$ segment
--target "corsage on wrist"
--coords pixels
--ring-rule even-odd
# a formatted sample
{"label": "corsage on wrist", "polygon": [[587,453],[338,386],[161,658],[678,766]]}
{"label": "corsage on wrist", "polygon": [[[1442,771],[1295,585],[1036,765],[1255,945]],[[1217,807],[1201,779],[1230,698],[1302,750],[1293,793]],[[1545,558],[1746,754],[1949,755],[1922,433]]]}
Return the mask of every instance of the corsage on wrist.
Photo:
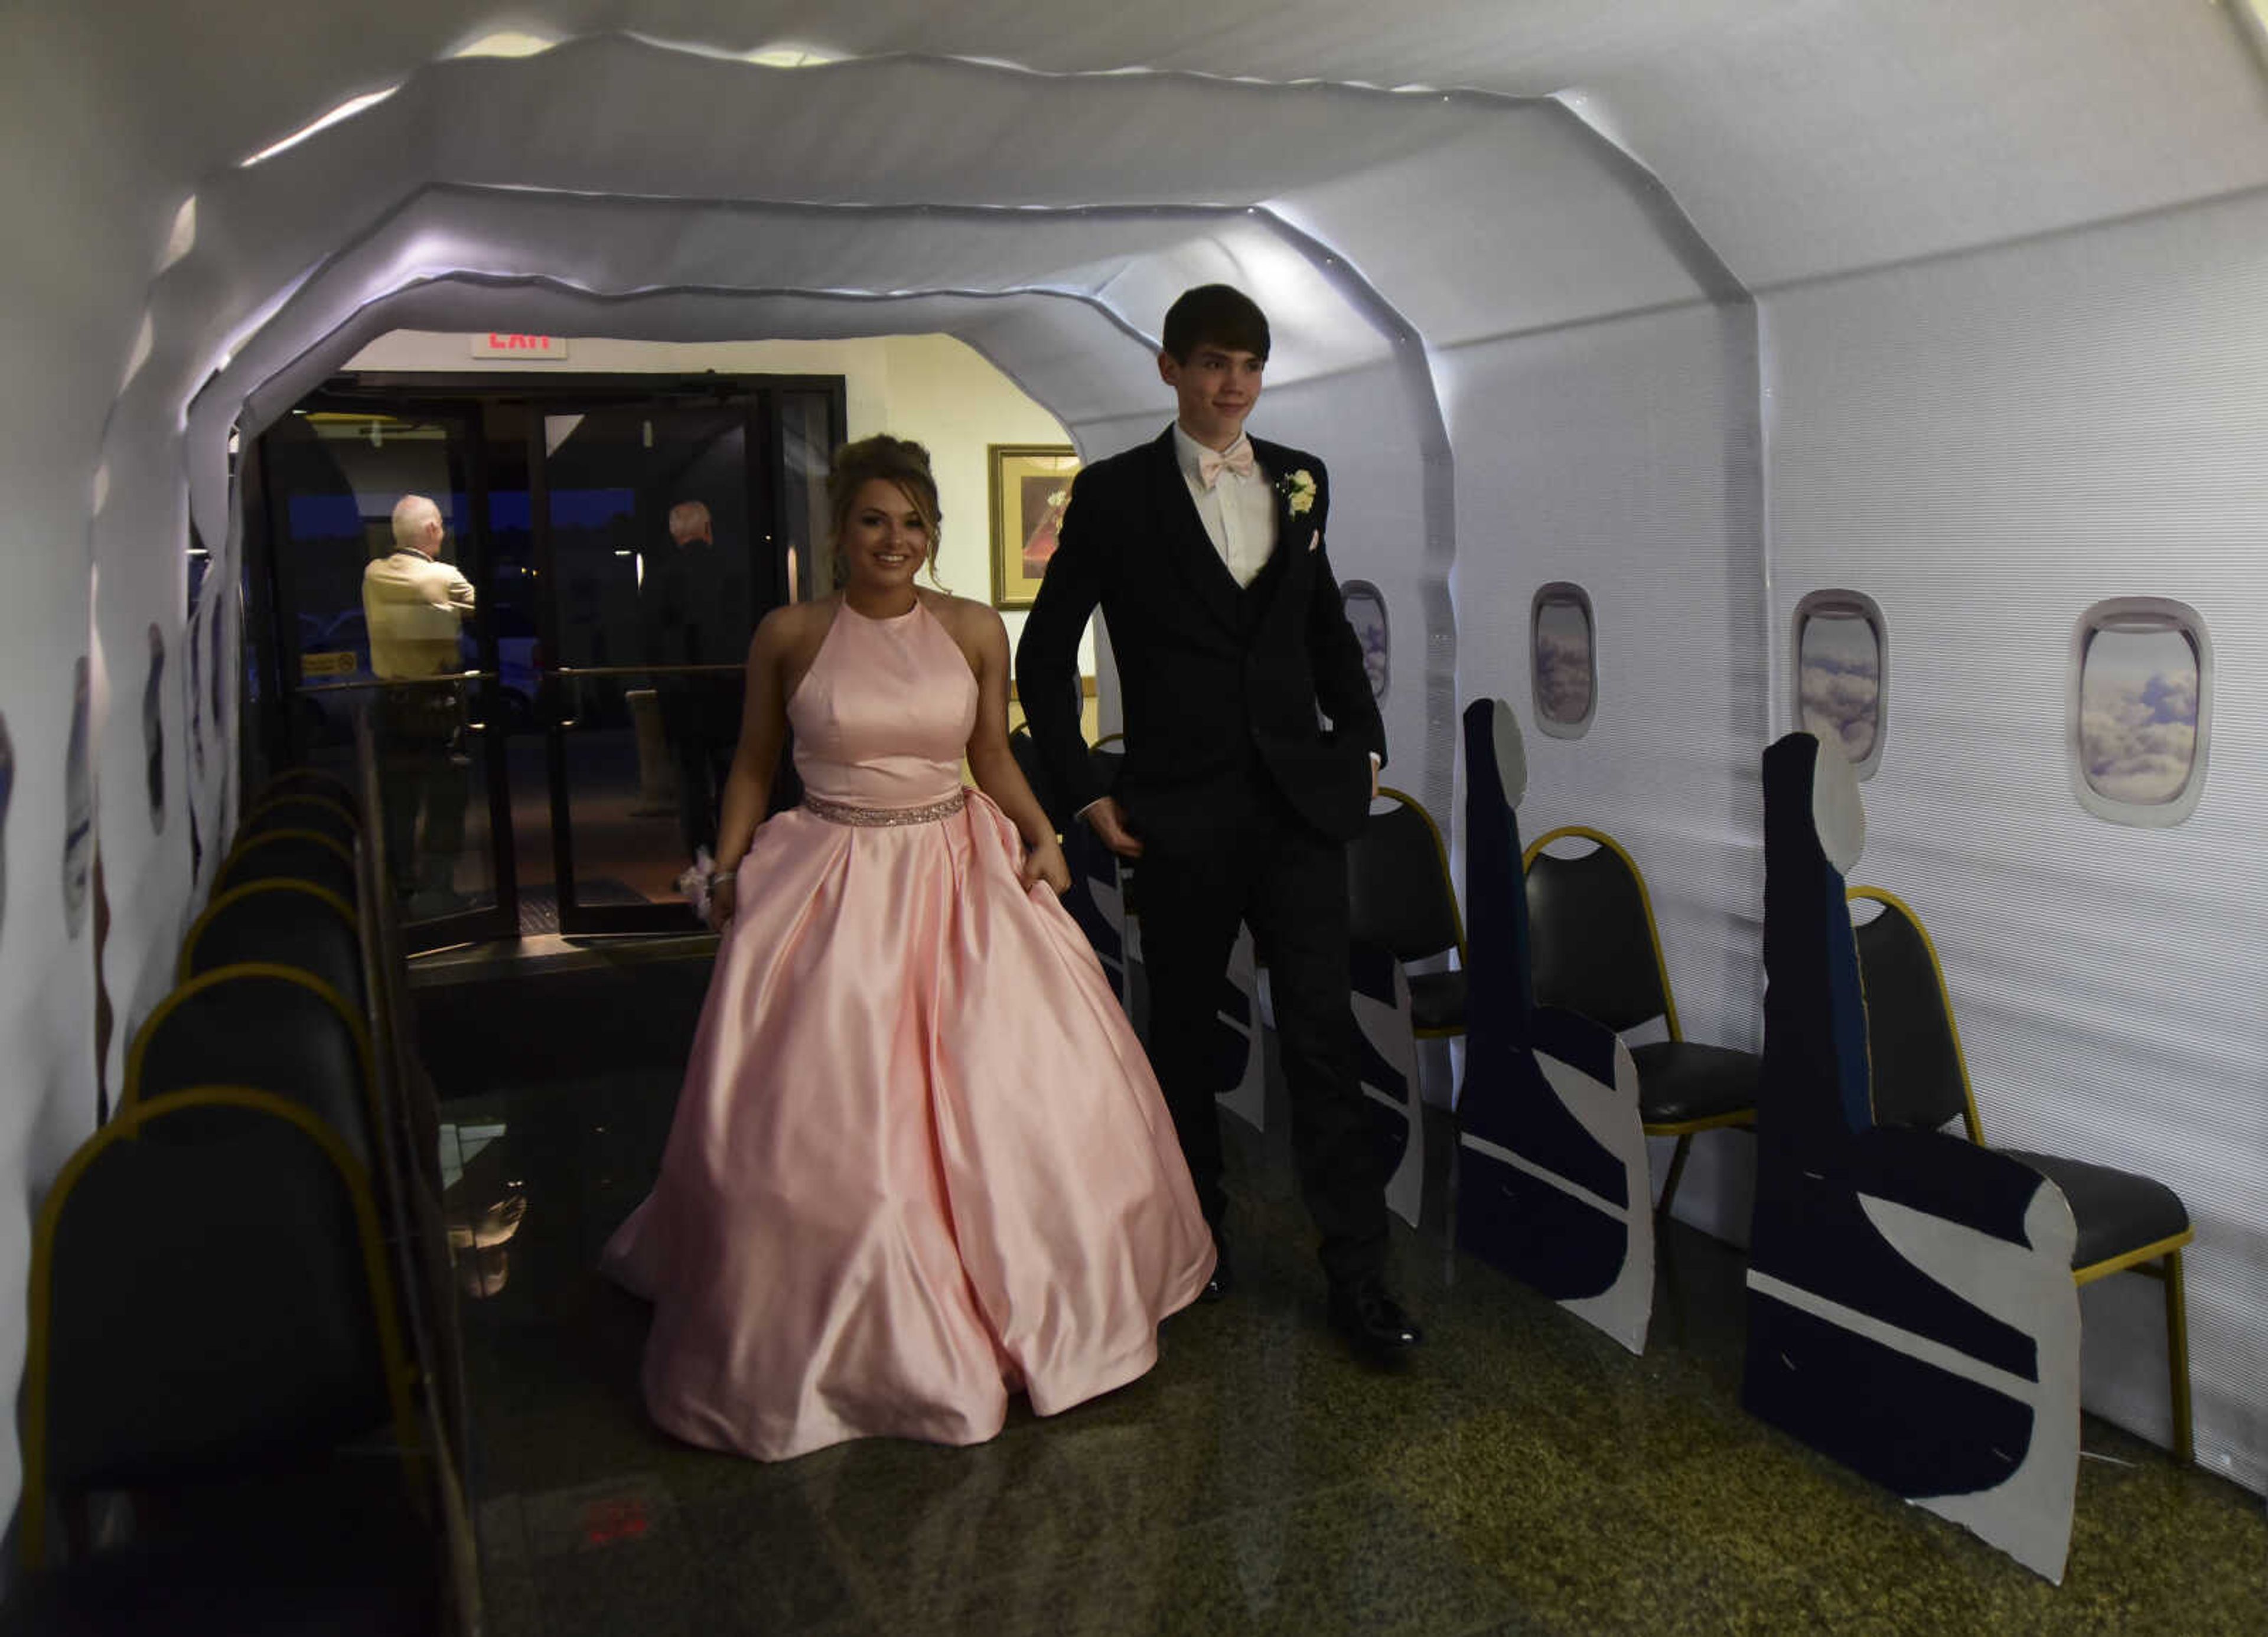
{"label": "corsage on wrist", "polygon": [[[697,849],[692,865],[680,875],[675,884],[703,923],[713,927],[712,909],[715,890],[720,873],[710,850],[704,846]],[[723,872],[723,878],[728,881],[733,878],[730,872]]]}

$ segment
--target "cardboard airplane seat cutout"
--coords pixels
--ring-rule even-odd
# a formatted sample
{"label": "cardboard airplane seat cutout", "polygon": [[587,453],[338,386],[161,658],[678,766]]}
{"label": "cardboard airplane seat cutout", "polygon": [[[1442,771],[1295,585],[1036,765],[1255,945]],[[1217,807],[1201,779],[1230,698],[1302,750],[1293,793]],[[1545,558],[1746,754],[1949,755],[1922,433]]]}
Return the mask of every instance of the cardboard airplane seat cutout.
{"label": "cardboard airplane seat cutout", "polygon": [[1419,1225],[1425,1171],[1423,1107],[1408,975],[1392,951],[1381,945],[1358,942],[1350,950],[1351,1004],[1357,1024],[1356,1052],[1358,1076],[1375,1134],[1388,1208],[1413,1227]]}
{"label": "cardboard airplane seat cutout", "polygon": [[2071,1266],[2077,1230],[2065,1197],[2035,1170],[1954,1134],[1875,1124],[1865,1002],[1844,883],[1864,843],[1864,817],[1855,781],[1839,750],[1800,732],[1776,743],[1764,758],[1766,855],[1764,1053],[1760,1083],[1744,1405],[1751,1413],[1908,1499],[1963,1525],[2050,1580],[2060,1582],[2067,1555],[2078,1454],[2080,1314]]}
{"label": "cardboard airplane seat cutout", "polygon": [[1524,749],[1513,708],[1502,701],[1476,701],[1464,713],[1467,786],[1468,1033],[1460,1114],[1458,1237],[1462,1246],[1531,1285],[1637,1353],[1644,1351],[1653,1282],[1653,1226],[1636,1070],[1627,1046],[1602,1024],[1534,1002],[1516,805],[1526,786]]}

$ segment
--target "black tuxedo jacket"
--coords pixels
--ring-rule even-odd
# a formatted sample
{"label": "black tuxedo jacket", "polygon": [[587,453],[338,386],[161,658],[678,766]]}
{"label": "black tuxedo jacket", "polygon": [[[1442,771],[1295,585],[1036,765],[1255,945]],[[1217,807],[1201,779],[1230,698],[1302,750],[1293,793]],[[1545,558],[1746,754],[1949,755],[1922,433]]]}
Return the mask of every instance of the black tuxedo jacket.
{"label": "black tuxedo jacket", "polygon": [[[739,664],[746,660],[755,621],[747,553],[716,542],[670,543],[648,554],[637,598],[644,662],[659,665]],[[662,674],[654,684],[667,730],[674,738],[690,734],[730,743],[739,737],[745,682],[740,674],[680,675]]]}
{"label": "black tuxedo jacket", "polygon": [[657,664],[738,664],[746,659],[755,620],[746,554],[720,544],[696,541],[682,544],[672,542],[647,554],[637,599],[644,661]]}
{"label": "black tuxedo jacket", "polygon": [[[1088,466],[1078,476],[1054,554],[1018,647],[1018,687],[1033,739],[1071,810],[1113,794],[1145,843],[1200,848],[1219,818],[1223,799],[1258,772],[1319,832],[1343,841],[1359,833],[1368,814],[1371,753],[1386,756],[1382,724],[1322,542],[1329,495],[1323,463],[1300,451],[1254,438],[1255,458],[1276,491],[1277,547],[1250,588],[1239,588],[1207,535],[1178,464],[1171,427],[1158,439]],[[1101,787],[1080,731],[1076,646],[1097,605],[1106,615],[1123,701],[1125,753],[1116,789]],[[1289,481],[1302,471],[1314,480],[1313,503],[1294,513]]]}

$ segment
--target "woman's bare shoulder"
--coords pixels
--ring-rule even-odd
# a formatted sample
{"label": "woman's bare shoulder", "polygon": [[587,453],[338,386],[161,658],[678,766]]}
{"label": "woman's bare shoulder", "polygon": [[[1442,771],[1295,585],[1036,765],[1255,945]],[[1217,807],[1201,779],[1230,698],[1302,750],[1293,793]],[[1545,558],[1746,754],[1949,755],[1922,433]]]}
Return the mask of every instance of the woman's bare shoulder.
{"label": "woman's bare shoulder", "polygon": [[934,616],[955,635],[977,639],[992,630],[1005,630],[997,611],[987,604],[939,591],[918,591],[917,594]]}
{"label": "woman's bare shoulder", "polygon": [[755,641],[759,645],[792,646],[814,635],[822,635],[834,619],[840,597],[830,597],[813,601],[781,605],[765,614],[755,629]]}
{"label": "woman's bare shoulder", "polygon": [[784,605],[771,610],[760,620],[750,642],[749,663],[797,671],[807,666],[824,640],[834,619],[839,598],[828,598],[812,602]]}

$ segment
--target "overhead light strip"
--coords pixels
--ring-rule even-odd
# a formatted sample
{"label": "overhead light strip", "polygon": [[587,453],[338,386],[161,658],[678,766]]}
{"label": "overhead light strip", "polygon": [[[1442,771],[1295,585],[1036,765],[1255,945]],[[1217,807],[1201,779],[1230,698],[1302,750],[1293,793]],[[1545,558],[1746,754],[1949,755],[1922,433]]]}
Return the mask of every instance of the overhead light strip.
{"label": "overhead light strip", "polygon": [[401,88],[397,84],[350,99],[300,129],[242,161],[240,168],[251,168],[298,145],[322,131],[389,99]]}
{"label": "overhead light strip", "polygon": [[561,42],[559,37],[514,30],[503,30],[486,34],[448,54],[453,59],[479,58],[526,58],[546,53]]}

